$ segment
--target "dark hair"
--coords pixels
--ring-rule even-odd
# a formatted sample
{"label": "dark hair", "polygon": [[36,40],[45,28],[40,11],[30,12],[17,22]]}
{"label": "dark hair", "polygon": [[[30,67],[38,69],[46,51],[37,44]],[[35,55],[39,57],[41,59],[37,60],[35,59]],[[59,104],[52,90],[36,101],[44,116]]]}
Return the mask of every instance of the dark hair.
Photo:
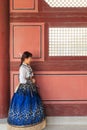
{"label": "dark hair", "polygon": [[31,53],[27,51],[25,51],[22,55],[21,60],[20,67],[25,59],[26,58],[32,57],[32,53]]}

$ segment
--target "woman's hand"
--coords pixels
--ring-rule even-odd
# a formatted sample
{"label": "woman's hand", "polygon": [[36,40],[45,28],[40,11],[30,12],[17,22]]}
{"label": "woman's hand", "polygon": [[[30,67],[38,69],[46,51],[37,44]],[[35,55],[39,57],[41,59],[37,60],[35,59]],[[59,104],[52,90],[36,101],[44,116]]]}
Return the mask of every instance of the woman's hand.
{"label": "woman's hand", "polygon": [[16,93],[18,89],[20,82],[16,87],[16,88],[14,92]]}
{"label": "woman's hand", "polygon": [[36,82],[35,78],[32,78],[32,82],[35,83]]}

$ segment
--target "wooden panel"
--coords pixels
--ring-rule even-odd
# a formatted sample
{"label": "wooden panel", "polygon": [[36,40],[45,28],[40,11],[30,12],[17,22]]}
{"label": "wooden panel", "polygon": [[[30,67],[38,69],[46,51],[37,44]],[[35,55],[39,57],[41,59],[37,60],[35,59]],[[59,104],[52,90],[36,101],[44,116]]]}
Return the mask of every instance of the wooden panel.
{"label": "wooden panel", "polygon": [[11,89],[10,98],[12,98],[14,92],[19,82],[18,81],[18,72],[14,71],[16,72],[10,72],[10,78],[11,76],[10,83],[10,87],[11,85],[10,91]]}
{"label": "wooden panel", "polygon": [[20,59],[20,57],[25,50],[29,51],[33,53],[33,60],[36,61],[44,61],[44,23],[12,23],[10,27],[10,57],[11,59],[9,60],[14,61],[19,61]]}
{"label": "wooden panel", "polygon": [[[81,74],[78,73],[77,75],[75,74],[71,74],[69,73],[68,75],[61,73],[59,75],[59,72],[35,72],[36,80],[37,80],[37,84],[39,87],[39,92],[43,100],[50,101],[66,101],[64,102],[69,101],[85,101],[83,100],[87,101],[87,89],[86,85],[87,79],[87,73]],[[18,82],[17,77],[18,79],[17,75],[18,77],[18,73],[17,71],[13,71],[12,73],[11,71],[11,85],[12,91],[11,89],[12,94],[10,95],[12,95],[16,86]]]}
{"label": "wooden panel", "polygon": [[68,75],[64,74],[66,75],[50,74],[52,75],[48,74],[43,74],[45,75],[41,74],[43,75],[36,75],[36,77],[38,84],[40,87],[40,93],[42,96],[43,100],[52,100],[65,101],[72,100],[70,101],[75,100],[87,100],[87,89],[86,85],[87,79],[87,75]]}
{"label": "wooden panel", "polygon": [[[52,81],[53,82],[53,80],[51,78],[50,81],[48,81],[49,80],[44,78],[47,73],[47,72],[44,72],[42,73],[42,72],[35,72],[36,78],[37,79],[37,83],[39,85],[40,88],[39,93],[43,100],[44,105],[46,113],[47,116],[84,116],[87,115],[87,95],[86,94],[87,92],[86,91],[87,91],[87,89],[86,89],[86,79],[87,79],[87,76],[85,76],[85,74],[87,74],[87,72],[84,72],[84,75],[81,75],[81,81],[80,81],[80,75],[79,75],[81,73],[82,74],[83,72],[78,72],[78,75],[76,75],[77,72],[72,72],[72,75],[70,75],[71,74],[71,72],[68,72],[69,75],[68,75],[68,77],[71,77],[72,81],[74,81],[74,83],[72,82],[70,83],[71,80],[68,80],[68,82],[67,81],[63,83],[64,80],[61,81],[61,83],[57,83],[60,84],[59,88],[58,86],[54,88],[55,84],[53,85]],[[11,74],[11,98],[12,98],[15,89],[18,83],[18,71],[11,71],[10,75]],[[67,92],[67,96],[70,96],[71,97],[71,96],[74,96],[75,97],[75,94],[77,93],[77,95],[76,95],[76,99],[73,100],[66,100],[64,99],[64,100],[56,100],[53,98],[52,99],[50,97],[52,95],[52,97],[53,97],[53,95],[56,97],[56,96],[60,98],[59,96],[64,97],[64,95],[66,95]],[[67,77],[67,75],[64,75],[65,74],[65,72],[57,72],[55,73],[55,77],[57,77],[56,74],[62,74],[58,76],[59,77],[60,76],[62,78],[63,75],[65,77],[65,79],[68,79],[66,78]],[[71,91],[70,88],[74,90],[76,89],[76,92],[74,94],[73,91],[72,91],[71,95],[69,94],[69,91]],[[77,77],[78,80],[80,81],[80,83],[77,83],[78,81],[74,80],[74,78],[73,77],[75,76],[75,77]],[[50,72],[48,76],[50,75],[51,76],[53,77],[54,75],[52,76],[52,73],[54,73],[54,72]],[[69,90],[65,89],[68,88],[66,85],[66,83],[68,86],[70,87]],[[82,82],[84,82],[84,84],[83,84],[83,88],[81,88]],[[80,98],[77,100],[77,97],[81,94]],[[61,90],[61,88],[64,88],[62,89],[61,93],[59,93],[58,91],[60,91]],[[49,100],[45,98],[44,98],[49,96]],[[73,84],[73,85],[69,86],[69,84]],[[55,93],[56,95],[54,95],[54,90],[55,90]],[[80,87],[78,86],[81,83]],[[57,95],[56,93],[58,92],[58,96]],[[63,86],[61,87],[61,85],[63,84]],[[43,78],[40,78],[40,77],[43,77]],[[45,82],[44,82],[44,79],[45,79]],[[51,82],[49,85],[49,82]],[[79,88],[79,91],[78,91],[78,88]],[[40,79],[42,80],[40,81]],[[47,92],[49,90],[49,92]],[[63,92],[63,90],[65,91]],[[83,93],[82,95],[81,93]],[[43,82],[44,82],[44,85]],[[51,85],[52,82],[52,85]],[[75,74],[73,75],[73,74]],[[72,76],[74,76],[72,77]],[[55,89],[53,90],[53,89]],[[49,94],[47,95],[47,94]],[[63,94],[65,94],[63,95]],[[39,74],[39,75],[38,74]],[[40,79],[39,78],[40,78]],[[56,78],[55,78],[56,79]],[[70,79],[70,78],[69,78]],[[59,81],[60,82],[60,81]],[[64,85],[65,84],[65,85]],[[50,85],[50,86],[49,86]],[[53,87],[52,86],[53,86]],[[58,90],[59,89],[59,90]],[[57,92],[56,91],[57,91]],[[81,92],[82,91],[82,92]],[[79,93],[80,93],[80,94]],[[82,96],[83,96],[83,97]],[[57,99],[58,99],[58,98]]]}
{"label": "wooden panel", "polygon": [[43,104],[45,104],[46,115],[49,116],[87,116],[87,102],[83,103],[79,102],[81,103],[77,103],[75,104],[76,103],[68,104],[70,103],[65,104],[65,103],[62,104],[58,103],[54,103],[50,102],[49,104],[48,102]]}
{"label": "wooden panel", "polygon": [[10,12],[38,12],[38,0],[21,0],[23,1],[19,0],[10,0]]}

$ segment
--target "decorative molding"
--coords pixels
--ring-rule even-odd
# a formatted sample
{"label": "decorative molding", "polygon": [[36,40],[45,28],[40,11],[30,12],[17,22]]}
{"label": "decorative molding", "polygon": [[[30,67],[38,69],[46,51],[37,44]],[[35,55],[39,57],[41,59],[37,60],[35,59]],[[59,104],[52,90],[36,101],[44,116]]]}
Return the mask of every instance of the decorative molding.
{"label": "decorative molding", "polygon": [[[55,60],[51,61],[46,61],[42,62],[38,61],[36,62],[32,62],[32,67],[34,71],[50,71],[48,72],[52,71],[56,71],[54,72],[59,71],[65,71],[65,73],[68,73],[68,71],[81,71],[79,72],[84,71],[84,72],[87,71],[87,60],[59,60],[53,61]],[[10,63],[10,67],[11,71],[18,71],[18,68],[20,64],[20,61],[11,61]],[[45,59],[47,60],[46,57]]]}
{"label": "decorative molding", "polygon": [[[37,52],[39,56],[38,57],[36,56],[33,57],[33,60],[36,61],[44,61],[44,23],[11,23],[10,30],[10,50],[11,58],[10,56],[11,59],[9,60],[14,61],[19,61],[20,59],[20,57],[15,56],[15,51],[14,53],[15,45],[14,41],[15,39],[14,38],[15,28],[19,28],[24,27],[26,30],[26,27],[30,27],[31,30],[31,26],[33,30],[34,27],[37,27],[37,30],[39,27],[40,31],[39,34],[40,32],[40,36],[37,36],[41,38],[40,39],[36,39],[40,41],[41,42],[37,44],[40,44],[40,49],[39,47],[40,51],[41,52]],[[26,41],[24,42],[27,42],[27,38]],[[27,45],[29,44],[25,44]],[[26,47],[27,50],[27,46]]]}
{"label": "decorative molding", "polygon": [[14,31],[15,33],[14,29],[17,27],[30,27],[28,26],[32,27],[31,26],[35,27],[35,26],[40,28],[40,56],[38,57],[34,57],[32,58],[37,59],[42,58],[42,26],[40,25],[13,25],[13,59],[20,59],[20,58],[15,56],[14,49],[15,44],[14,43]]}
{"label": "decorative molding", "polygon": [[[78,73],[74,74],[75,73],[71,74],[70,73],[68,74],[61,74],[63,73],[57,74],[57,72],[55,73],[51,72],[53,73],[45,72],[47,73],[43,72],[45,73],[41,72],[40,73],[38,72],[35,73],[34,71],[34,73],[37,79],[38,77],[39,76],[70,76],[71,78],[71,76],[75,77],[76,76],[80,76],[78,77],[84,76],[84,79],[86,75],[87,77],[87,73],[82,74],[84,73],[80,74],[79,73],[77,74]],[[62,100],[58,99],[43,99],[44,102],[48,102],[48,103],[52,102],[56,102],[57,104],[60,103],[65,103],[65,102],[69,103],[74,102],[75,103],[76,102],[80,103],[81,102],[87,102],[87,99],[83,98],[85,99],[81,99],[75,98],[77,99],[72,98],[74,99],[60,99]],[[18,71],[12,71],[11,74],[11,95],[13,95],[15,88],[15,86],[14,85],[18,83],[15,83],[15,76],[19,76],[18,75]],[[41,93],[41,90],[38,91]],[[56,89],[55,91],[57,91]],[[18,77],[16,77],[16,78],[17,78]],[[40,79],[40,78],[39,77],[39,79]],[[38,81],[39,80],[37,80],[37,81]],[[40,84],[41,84],[41,83],[40,82]],[[85,89],[85,91],[86,91],[86,90]],[[43,92],[42,91],[42,93],[43,93]]]}
{"label": "decorative molding", "polygon": [[[33,0],[31,1],[33,5],[32,7],[19,7],[15,7],[15,1],[19,2],[17,1],[19,0],[10,0],[10,12],[38,12],[38,0]],[[22,0],[21,3],[22,4],[24,0]],[[22,5],[24,6],[24,4]],[[28,6],[28,3],[27,4]]]}
{"label": "decorative molding", "polygon": [[69,103],[62,103],[62,104],[58,102],[55,104],[56,103],[52,104],[52,102],[48,103],[46,103],[44,102],[46,113],[47,116],[87,116],[87,100],[85,103],[79,102],[81,103],[76,102],[78,103],[71,103],[73,102]]}

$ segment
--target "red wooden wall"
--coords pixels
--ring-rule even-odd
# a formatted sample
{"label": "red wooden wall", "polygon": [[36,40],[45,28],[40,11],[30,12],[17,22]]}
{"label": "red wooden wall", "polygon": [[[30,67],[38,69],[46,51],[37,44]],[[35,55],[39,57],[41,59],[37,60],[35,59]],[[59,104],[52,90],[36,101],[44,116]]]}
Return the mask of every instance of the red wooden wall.
{"label": "red wooden wall", "polygon": [[38,84],[40,88],[39,92],[41,96],[45,106],[46,110],[46,114],[49,116],[66,116],[87,115],[87,81],[87,66],[86,68],[87,62],[86,57],[69,57],[68,59],[65,57],[53,58],[48,56],[48,29],[50,26],[65,27],[71,26],[75,27],[80,26],[80,27],[87,26],[87,17],[84,17],[87,13],[85,12],[87,9],[81,9],[71,8],[73,9],[68,8],[62,9],[52,8],[47,5],[48,4],[43,1],[45,0],[10,0],[10,71],[11,81],[10,79],[11,87],[11,98],[12,96],[15,88],[18,82],[18,70],[20,62],[20,55],[26,50],[31,51],[33,54],[33,60],[32,67],[35,74],[37,80],[37,84]]}

